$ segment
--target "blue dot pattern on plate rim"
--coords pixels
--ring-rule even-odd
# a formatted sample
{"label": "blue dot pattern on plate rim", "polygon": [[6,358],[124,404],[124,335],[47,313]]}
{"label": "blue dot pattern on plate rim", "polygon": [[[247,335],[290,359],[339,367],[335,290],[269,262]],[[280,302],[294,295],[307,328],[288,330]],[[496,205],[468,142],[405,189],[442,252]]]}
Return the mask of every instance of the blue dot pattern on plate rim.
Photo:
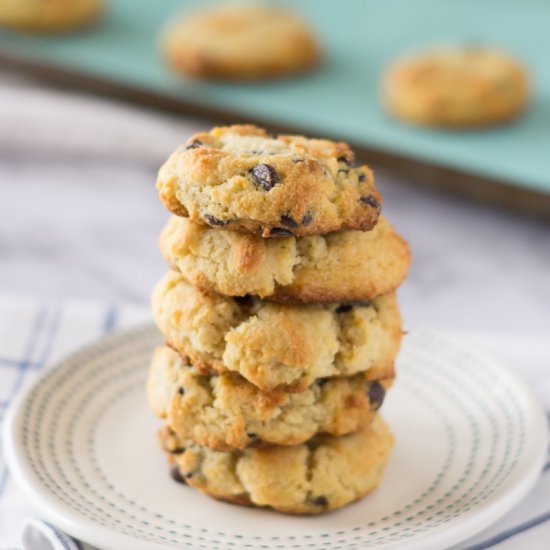
{"label": "blue dot pattern on plate rim", "polygon": [[[510,391],[494,397],[493,403],[506,420],[506,430],[499,432],[494,413],[482,400],[475,398],[479,390],[488,391],[493,380],[490,369],[476,369],[476,361],[462,361],[467,375],[458,378],[455,372],[447,370],[444,378],[437,375],[437,364],[426,350],[439,346],[453,346],[454,342],[421,332],[416,334],[416,347],[408,353],[415,364],[414,376],[403,369],[411,395],[433,409],[443,423],[449,446],[446,460],[428,488],[414,500],[405,504],[388,516],[348,529],[314,535],[276,536],[255,536],[204,529],[165,517],[136,502],[115,487],[95,458],[94,429],[108,409],[104,408],[97,415],[87,439],[87,449],[92,459],[95,472],[104,483],[100,491],[90,484],[80,466],[73,448],[75,430],[81,413],[94,397],[108,390],[118,378],[125,382],[109,398],[109,403],[116,403],[116,398],[141,389],[146,375],[146,365],[152,348],[160,342],[156,330],[149,326],[109,337],[72,355],[50,370],[40,385],[36,386],[25,403],[22,426],[23,444],[28,462],[37,478],[59,500],[99,524],[140,540],[181,548],[202,548],[216,550],[243,548],[329,548],[336,550],[373,547],[382,543],[402,541],[446,523],[474,508],[492,495],[513,471],[520,457],[526,436],[526,422],[521,405]],[[455,484],[433,503],[422,505],[440,484],[450,465],[457,438],[451,420],[424,389],[427,385],[446,395],[464,415],[473,434],[469,456],[464,472]],[[62,435],[57,431],[60,412],[68,398],[57,400],[50,424],[43,426],[50,401],[61,386],[68,397],[72,386],[79,387],[87,383],[88,399],[80,402],[79,412],[71,418],[68,429]],[[492,427],[491,453],[476,479],[466,482],[476,462],[479,445],[478,417],[471,413],[473,407]],[[499,443],[504,444],[504,452],[497,457],[495,451]],[[457,354],[468,353],[458,348],[450,351]],[[79,481],[77,486],[70,478],[76,474]],[[62,458],[58,455],[62,448],[66,453]],[[67,456],[70,471],[66,471]]]}

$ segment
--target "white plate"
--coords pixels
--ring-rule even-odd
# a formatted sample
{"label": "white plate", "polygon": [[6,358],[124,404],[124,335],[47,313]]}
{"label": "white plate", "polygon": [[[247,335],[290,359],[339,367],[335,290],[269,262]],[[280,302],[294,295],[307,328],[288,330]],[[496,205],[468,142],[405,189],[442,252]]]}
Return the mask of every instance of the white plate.
{"label": "white plate", "polygon": [[338,511],[317,517],[290,517],[273,512],[220,503],[169,479],[165,459],[157,446],[155,433],[159,423],[147,409],[144,387],[150,351],[161,340],[153,326],[110,337],[80,351],[58,364],[22,397],[6,418],[4,442],[8,463],[14,477],[50,521],[72,535],[105,549],[164,549],[169,548],[221,550],[260,549],[342,549],[373,548],[440,549],[464,540],[493,522],[518,502],[535,482],[543,463],[547,445],[547,433],[542,409],[521,381],[507,370],[460,343],[433,331],[417,331],[407,335],[398,363],[398,379],[383,409],[396,437],[396,447],[379,489],[363,500]]}

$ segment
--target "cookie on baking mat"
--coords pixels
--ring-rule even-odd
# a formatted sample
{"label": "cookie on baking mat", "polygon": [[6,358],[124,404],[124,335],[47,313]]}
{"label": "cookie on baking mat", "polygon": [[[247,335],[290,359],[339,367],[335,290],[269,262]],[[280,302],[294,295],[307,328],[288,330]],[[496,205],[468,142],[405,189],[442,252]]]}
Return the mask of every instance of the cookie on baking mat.
{"label": "cookie on baking mat", "polygon": [[101,17],[104,7],[102,0],[0,0],[0,25],[22,31],[50,33],[72,31],[89,25],[95,22]]}
{"label": "cookie on baking mat", "polygon": [[529,83],[526,70],[519,61],[497,49],[474,44],[461,46],[446,47],[397,59],[384,74],[382,91],[384,104],[389,112],[400,119],[416,124],[449,127],[463,127],[491,125],[514,118],[525,108],[529,98]]}
{"label": "cookie on baking mat", "polygon": [[310,29],[291,11],[280,6],[250,5],[224,5],[178,17],[167,28],[163,37],[163,52],[170,66],[177,71],[190,76],[210,79],[251,80],[271,79],[309,70],[321,60],[321,49]]}

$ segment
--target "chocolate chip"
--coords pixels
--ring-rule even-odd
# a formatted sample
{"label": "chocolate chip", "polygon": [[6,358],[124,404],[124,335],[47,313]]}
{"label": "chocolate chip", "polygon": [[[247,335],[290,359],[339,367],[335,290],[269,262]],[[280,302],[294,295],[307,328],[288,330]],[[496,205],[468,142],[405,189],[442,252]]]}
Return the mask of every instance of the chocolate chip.
{"label": "chocolate chip", "polygon": [[209,214],[204,215],[205,219],[209,225],[220,226],[226,225],[229,222],[221,220]]}
{"label": "chocolate chip", "polygon": [[259,448],[265,446],[265,444],[257,434],[258,433],[252,432],[247,432],[247,436],[249,440],[247,445],[252,448]]}
{"label": "chocolate chip", "polygon": [[178,394],[182,396],[184,395],[185,391],[183,387],[179,387],[178,390]]}
{"label": "chocolate chip", "polygon": [[349,302],[341,304],[336,308],[335,312],[338,313],[345,313],[350,311],[355,307],[368,307],[371,305],[369,301],[351,301],[353,302]]}
{"label": "chocolate chip", "polygon": [[371,383],[368,392],[368,396],[373,410],[378,410],[381,406],[384,400],[385,396],[385,389],[379,382],[375,381]]}
{"label": "chocolate chip", "polygon": [[313,504],[317,506],[327,506],[328,504],[328,499],[326,496],[322,495],[321,496],[315,497],[313,500]]}
{"label": "chocolate chip", "polygon": [[274,237],[286,237],[293,236],[293,233],[283,228],[279,228],[275,227],[276,228],[271,228],[269,232],[269,236]]}
{"label": "chocolate chip", "polygon": [[197,148],[202,146],[204,144],[199,140],[197,140],[195,139],[185,147],[185,151],[186,150]]}
{"label": "chocolate chip", "polygon": [[189,479],[189,478],[193,477],[194,473],[190,471],[186,471],[183,476],[185,479]]}
{"label": "chocolate chip", "polygon": [[380,208],[380,204],[378,200],[372,195],[367,195],[369,196],[363,196],[359,198],[359,202],[364,205],[368,205],[373,207],[377,209]]}
{"label": "chocolate chip", "polygon": [[344,156],[341,156],[337,158],[337,161],[349,165],[351,164],[351,162],[348,158]]}
{"label": "chocolate chip", "polygon": [[304,216],[302,219],[302,224],[305,225],[309,225],[313,219],[313,215],[312,213],[308,211]]}
{"label": "chocolate chip", "polygon": [[280,219],[281,223],[289,227],[296,227],[299,225],[298,224],[291,216],[287,215],[282,215]]}
{"label": "chocolate chip", "polygon": [[185,451],[185,447],[179,447],[175,449],[169,451],[171,455],[172,454],[180,454],[184,452]]}
{"label": "chocolate chip", "polygon": [[245,296],[236,296],[233,298],[237,303],[239,306],[244,307],[251,307],[254,303],[254,299],[252,296],[248,295],[243,295]]}
{"label": "chocolate chip", "polygon": [[279,181],[279,176],[275,169],[271,166],[267,164],[257,164],[251,171],[258,185],[267,191],[271,190]]}
{"label": "chocolate chip", "polygon": [[360,182],[364,182],[366,178],[366,174],[362,173],[358,175],[358,181]]}
{"label": "chocolate chip", "polygon": [[322,378],[317,380],[317,384],[319,387],[323,387],[329,380],[329,378]]}
{"label": "chocolate chip", "polygon": [[179,483],[185,484],[185,478],[182,476],[178,466],[174,465],[170,470],[170,475],[174,481],[178,482]]}

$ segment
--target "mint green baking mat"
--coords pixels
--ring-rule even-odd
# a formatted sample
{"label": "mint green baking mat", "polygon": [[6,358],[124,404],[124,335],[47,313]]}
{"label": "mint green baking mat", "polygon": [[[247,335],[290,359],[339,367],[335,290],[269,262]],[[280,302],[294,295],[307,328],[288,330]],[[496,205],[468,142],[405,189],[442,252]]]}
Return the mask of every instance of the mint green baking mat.
{"label": "mint green baking mat", "polygon": [[[36,37],[4,31],[0,32],[0,52],[5,55],[63,68],[191,103],[203,107],[226,111],[251,118],[350,141],[367,147],[504,182],[523,188],[550,193],[550,0],[299,0],[291,4],[310,22],[325,46],[328,59],[319,70],[296,79],[258,84],[218,84],[187,80],[171,73],[165,66],[157,48],[159,31],[172,14],[182,10],[199,8],[204,2],[164,0],[114,0],[109,4],[107,16],[99,26],[82,33],[68,36]],[[377,97],[377,88],[381,70],[395,55],[441,42],[473,42],[500,45],[521,58],[529,68],[534,80],[534,96],[531,106],[522,118],[510,124],[486,130],[451,132],[414,128],[392,120],[381,111]]]}

